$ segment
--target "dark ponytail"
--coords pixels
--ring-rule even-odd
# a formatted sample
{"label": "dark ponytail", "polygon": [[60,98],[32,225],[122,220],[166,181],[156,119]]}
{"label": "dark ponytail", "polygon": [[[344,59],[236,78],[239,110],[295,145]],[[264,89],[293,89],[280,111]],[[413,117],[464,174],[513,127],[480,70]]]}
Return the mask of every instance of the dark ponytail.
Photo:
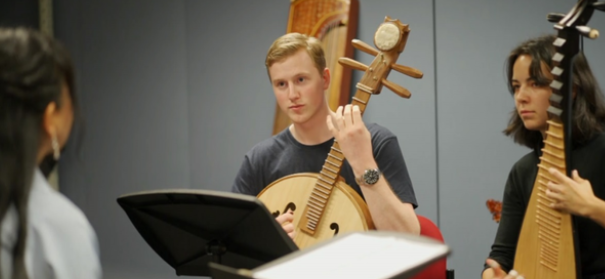
{"label": "dark ponytail", "polygon": [[27,235],[27,218],[28,198],[37,162],[38,154],[43,135],[42,123],[46,107],[53,102],[60,106],[62,86],[68,86],[75,107],[77,103],[75,98],[73,68],[70,58],[64,48],[51,38],[33,30],[20,28],[12,29],[0,28],[0,220],[4,220],[9,209],[14,205],[17,215],[17,241],[12,251],[13,261],[13,279],[29,278],[25,268],[25,250]]}

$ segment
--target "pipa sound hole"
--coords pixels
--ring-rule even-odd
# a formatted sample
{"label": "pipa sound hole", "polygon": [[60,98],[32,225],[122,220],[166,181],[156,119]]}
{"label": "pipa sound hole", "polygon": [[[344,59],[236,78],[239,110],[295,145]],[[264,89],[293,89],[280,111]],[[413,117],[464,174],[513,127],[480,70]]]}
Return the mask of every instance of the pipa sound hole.
{"label": "pipa sound hole", "polygon": [[336,236],[338,234],[339,230],[339,225],[336,223],[332,223],[330,226],[330,230],[331,228],[334,232],[334,236]]}
{"label": "pipa sound hole", "polygon": [[[289,202],[285,207],[283,211],[285,214],[290,209],[294,212],[296,210],[296,206],[293,202]],[[280,211],[278,210],[275,211],[271,213],[274,217],[278,217],[280,215]]]}

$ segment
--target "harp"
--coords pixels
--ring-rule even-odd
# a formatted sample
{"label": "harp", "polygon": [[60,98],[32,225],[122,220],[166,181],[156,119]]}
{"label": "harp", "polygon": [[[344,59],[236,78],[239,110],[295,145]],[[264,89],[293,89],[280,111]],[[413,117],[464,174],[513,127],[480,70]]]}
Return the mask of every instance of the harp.
{"label": "harp", "polygon": [[[292,0],[289,15],[287,33],[295,32],[312,36],[320,40],[324,49],[326,58],[326,66],[331,70],[331,83],[327,93],[329,106],[334,111],[339,105],[345,105],[349,102],[352,70],[338,65],[338,58],[343,57],[353,58],[353,47],[349,42],[356,36],[359,10],[358,0]],[[277,104],[272,134],[276,134],[284,129],[291,123],[287,115],[282,112]]]}
{"label": "harp", "polygon": [[543,153],[538,166],[538,171],[520,233],[515,254],[514,269],[528,278],[545,279],[573,279],[578,278],[573,219],[571,215],[553,209],[548,206],[554,201],[545,195],[547,183],[553,180],[547,169],[555,168],[569,176],[572,168],[571,164],[572,136],[572,105],[573,65],[574,59],[580,52],[580,41],[582,36],[595,39],[599,32],[586,26],[595,9],[604,10],[603,3],[599,3],[594,0],[579,0],[568,14],[548,14],[548,20],[555,23],[554,27],[558,34],[553,44],[556,52],[553,58],[554,66],[551,72],[554,78],[550,85],[553,91],[550,100],[548,127],[544,141]]}

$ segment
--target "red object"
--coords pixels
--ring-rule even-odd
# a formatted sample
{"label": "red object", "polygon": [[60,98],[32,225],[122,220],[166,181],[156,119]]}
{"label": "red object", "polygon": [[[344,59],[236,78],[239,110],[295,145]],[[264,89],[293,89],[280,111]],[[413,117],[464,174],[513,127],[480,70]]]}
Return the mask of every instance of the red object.
{"label": "red object", "polygon": [[[413,279],[446,279],[447,271],[446,258],[443,258],[429,266],[412,278]],[[420,225],[421,230],[420,235],[435,239],[443,243],[445,242],[439,228],[429,219],[421,215],[417,215]]]}
{"label": "red object", "polygon": [[502,208],[502,202],[493,199],[489,199],[488,201],[487,199],[486,205],[493,216],[492,219],[497,223],[501,222],[500,221]]}

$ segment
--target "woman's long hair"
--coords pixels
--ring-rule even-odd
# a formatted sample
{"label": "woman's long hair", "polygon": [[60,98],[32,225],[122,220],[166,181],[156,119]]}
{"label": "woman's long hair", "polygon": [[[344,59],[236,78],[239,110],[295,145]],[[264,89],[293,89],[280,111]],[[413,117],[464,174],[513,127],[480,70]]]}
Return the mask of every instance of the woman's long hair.
{"label": "woman's long hair", "polygon": [[[581,143],[590,139],[597,134],[603,132],[603,126],[605,122],[605,103],[599,86],[583,53],[579,53],[573,63],[573,85],[575,93],[572,108],[573,112],[572,129],[573,143]],[[530,75],[538,84],[548,85],[551,81],[543,74],[541,64],[545,63],[551,70],[554,66],[553,57],[556,51],[553,45],[556,36],[548,35],[528,40],[522,43],[511,52],[506,62],[506,73],[510,93],[514,95],[512,84],[513,66],[519,56],[528,54],[533,59],[530,68]],[[532,148],[538,148],[542,143],[542,135],[540,131],[533,131],[526,128],[516,110],[513,110],[508,126],[503,133],[513,138],[516,143]]]}
{"label": "woman's long hair", "polygon": [[75,109],[77,105],[74,86],[74,74],[72,62],[66,50],[55,40],[34,30],[21,28],[0,28],[0,220],[4,219],[10,206],[14,205],[18,216],[17,237],[16,243],[12,251],[13,265],[13,278],[28,278],[25,266],[25,251],[27,231],[27,211],[28,199],[34,173],[38,163],[37,159],[39,150],[43,137],[43,114],[49,104],[53,102],[61,108],[61,94],[63,85],[68,87]]}

